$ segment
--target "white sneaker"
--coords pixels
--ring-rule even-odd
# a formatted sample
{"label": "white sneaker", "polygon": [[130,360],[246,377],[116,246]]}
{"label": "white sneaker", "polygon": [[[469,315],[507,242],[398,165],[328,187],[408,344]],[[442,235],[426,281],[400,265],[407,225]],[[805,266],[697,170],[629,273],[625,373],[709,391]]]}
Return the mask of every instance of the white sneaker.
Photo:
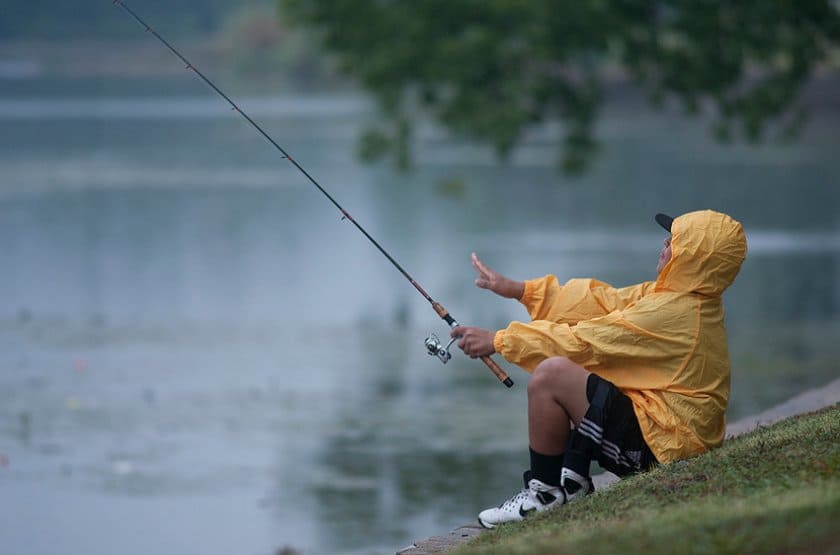
{"label": "white sneaker", "polygon": [[591,477],[585,477],[566,467],[563,467],[561,473],[561,485],[566,495],[566,502],[571,502],[584,496],[594,492],[594,487]]}
{"label": "white sneaker", "polygon": [[492,528],[499,524],[520,521],[530,514],[537,512],[542,512],[565,503],[566,499],[565,493],[561,487],[548,485],[536,479],[531,479],[531,471],[526,471],[523,477],[526,487],[500,506],[487,509],[478,514],[478,522],[485,528]]}

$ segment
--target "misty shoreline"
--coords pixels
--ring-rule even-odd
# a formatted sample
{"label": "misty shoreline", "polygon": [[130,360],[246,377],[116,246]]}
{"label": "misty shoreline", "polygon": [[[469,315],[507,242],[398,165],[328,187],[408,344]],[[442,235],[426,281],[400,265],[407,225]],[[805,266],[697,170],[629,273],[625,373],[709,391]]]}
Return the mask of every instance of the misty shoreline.
{"label": "misty shoreline", "polygon": [[[0,82],[20,81],[50,77],[83,78],[167,78],[182,75],[185,70],[184,64],[156,40],[142,32],[138,38],[52,40],[32,39],[0,40]],[[241,67],[241,58],[230,41],[219,35],[177,38],[177,47],[202,73],[223,77],[247,90],[260,90],[268,92],[359,92],[359,88],[350,80],[345,80],[334,75],[326,77],[323,82],[309,81],[303,85],[292,70],[265,62],[259,71]],[[840,74],[825,68],[816,70],[813,77],[800,91],[799,100],[807,109],[840,113]],[[604,68],[603,75],[607,104],[613,106],[646,104],[646,95],[628,75],[616,69]],[[261,53],[255,52],[254,57],[259,58]]]}
{"label": "misty shoreline", "polygon": [[[132,76],[165,76],[178,74],[184,71],[183,64],[170,52],[148,36],[142,35],[137,39],[36,40],[14,40],[0,41],[0,78],[10,79],[39,77],[47,75],[77,77]],[[197,65],[218,70],[226,65],[225,52],[220,40],[208,38],[179,39],[179,45]]]}

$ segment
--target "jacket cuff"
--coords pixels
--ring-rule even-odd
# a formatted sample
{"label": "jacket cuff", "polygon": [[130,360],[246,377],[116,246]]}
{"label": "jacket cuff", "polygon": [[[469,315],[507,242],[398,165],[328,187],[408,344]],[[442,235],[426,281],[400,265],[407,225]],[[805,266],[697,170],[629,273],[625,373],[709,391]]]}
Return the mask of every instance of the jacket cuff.
{"label": "jacket cuff", "polygon": [[504,346],[504,339],[506,331],[504,330],[498,330],[494,337],[493,345],[496,353],[501,354]]}
{"label": "jacket cuff", "polygon": [[525,280],[524,283],[524,291],[522,296],[519,300],[520,303],[527,306],[534,301],[534,297],[539,291],[539,286],[543,279],[542,277],[537,279]]}

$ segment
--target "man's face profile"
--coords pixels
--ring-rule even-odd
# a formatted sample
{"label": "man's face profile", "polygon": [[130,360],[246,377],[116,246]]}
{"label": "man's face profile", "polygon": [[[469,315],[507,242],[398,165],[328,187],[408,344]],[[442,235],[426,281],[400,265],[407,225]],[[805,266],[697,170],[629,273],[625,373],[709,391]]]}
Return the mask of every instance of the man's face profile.
{"label": "man's face profile", "polygon": [[664,242],[664,246],[660,252],[658,263],[656,269],[657,274],[660,273],[667,263],[670,261],[672,253],[671,248],[671,236],[665,238]]}

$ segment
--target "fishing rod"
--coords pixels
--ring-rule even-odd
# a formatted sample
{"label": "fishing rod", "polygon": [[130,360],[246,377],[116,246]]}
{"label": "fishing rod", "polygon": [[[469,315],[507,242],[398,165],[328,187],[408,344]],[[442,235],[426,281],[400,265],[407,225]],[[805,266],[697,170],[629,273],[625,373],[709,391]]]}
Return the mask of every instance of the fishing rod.
{"label": "fishing rod", "polygon": [[[191,70],[226,101],[231,105],[233,111],[237,112],[249,123],[276,149],[281,153],[282,157],[294,165],[342,214],[342,220],[348,220],[373,244],[431,305],[435,312],[452,328],[459,327],[458,323],[442,305],[434,300],[390,254],[343,208],[299,163],[233,101],[166,40],[152,28],[121,0],[113,0],[113,4],[119,6],[147,31],[154,36],[185,64],[186,69]],[[457,338],[453,338],[444,346],[435,334],[431,334],[423,341],[428,354],[436,357],[445,365],[451,358],[450,347]],[[488,356],[480,356],[482,361],[505,386],[512,387],[514,381]]]}

